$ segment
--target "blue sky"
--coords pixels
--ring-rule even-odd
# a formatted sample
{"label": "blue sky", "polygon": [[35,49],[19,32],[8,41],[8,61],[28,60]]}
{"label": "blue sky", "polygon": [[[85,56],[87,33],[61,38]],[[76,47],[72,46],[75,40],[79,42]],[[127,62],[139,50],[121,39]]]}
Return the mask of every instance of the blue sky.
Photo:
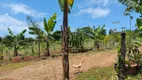
{"label": "blue sky", "polygon": [[[41,26],[39,27],[43,28],[42,21],[43,17],[45,16],[47,19],[55,13],[57,13],[57,23],[55,29],[56,30],[60,30],[60,26],[62,23],[62,21],[63,13],[62,13],[58,4],[58,0],[0,0],[0,36],[4,36],[8,34],[7,28],[11,28],[14,33],[16,34],[21,31],[28,28],[26,21],[26,16],[31,16],[39,22]],[[75,0],[73,7],[71,11],[71,14],[69,14],[69,26],[71,26],[71,30],[73,31],[77,28],[79,28],[87,26],[96,26],[105,24],[107,30],[117,28],[118,32],[119,31],[121,30],[121,26],[118,24],[112,24],[113,21],[119,21],[121,24],[129,29],[129,17],[123,15],[123,14],[125,7],[118,2],[118,0]],[[133,13],[132,14],[134,18],[132,21],[132,28],[134,29],[135,27],[133,26],[135,23],[136,18],[140,15],[137,15],[139,14]],[[27,31],[26,36],[30,36]]]}

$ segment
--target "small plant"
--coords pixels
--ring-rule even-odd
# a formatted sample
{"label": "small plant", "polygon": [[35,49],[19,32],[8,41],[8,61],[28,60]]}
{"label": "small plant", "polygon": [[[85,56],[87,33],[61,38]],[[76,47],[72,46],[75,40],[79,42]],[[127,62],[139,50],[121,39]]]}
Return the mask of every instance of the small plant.
{"label": "small plant", "polygon": [[132,62],[139,64],[141,64],[142,63],[142,59],[141,58],[142,54],[140,54],[140,52],[138,48],[141,46],[140,42],[137,40],[133,41],[132,40],[130,44],[127,48],[127,56],[129,61]]}

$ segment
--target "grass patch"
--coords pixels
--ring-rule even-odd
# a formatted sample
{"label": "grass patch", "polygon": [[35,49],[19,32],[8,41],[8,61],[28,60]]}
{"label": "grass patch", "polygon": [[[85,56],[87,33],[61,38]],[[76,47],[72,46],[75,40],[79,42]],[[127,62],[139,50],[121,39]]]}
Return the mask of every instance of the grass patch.
{"label": "grass patch", "polygon": [[6,65],[4,65],[0,67],[0,71],[4,71],[16,69],[26,66],[32,63],[32,61],[28,61],[24,62],[14,63],[10,63]]}
{"label": "grass patch", "polygon": [[[85,72],[81,74],[78,75],[76,79],[77,80],[117,80],[116,77],[115,73],[116,75],[116,73],[113,67],[105,67],[103,68],[95,68],[91,69],[87,72]],[[128,76],[126,80],[142,80],[142,75],[139,74],[135,76]]]}

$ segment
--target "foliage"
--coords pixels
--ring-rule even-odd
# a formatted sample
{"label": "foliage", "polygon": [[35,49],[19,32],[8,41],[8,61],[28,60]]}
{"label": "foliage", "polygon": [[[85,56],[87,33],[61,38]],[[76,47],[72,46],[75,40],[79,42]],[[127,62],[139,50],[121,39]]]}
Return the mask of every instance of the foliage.
{"label": "foliage", "polygon": [[139,40],[138,39],[136,40],[131,41],[131,43],[128,43],[131,45],[127,46],[127,55],[130,62],[134,62],[140,64],[138,63],[142,63],[141,59],[139,58],[141,58],[140,54],[141,56],[139,49],[138,49],[141,45]]}
{"label": "foliage", "polygon": [[74,32],[70,33],[70,39],[69,40],[70,44],[69,44],[72,51],[73,52],[78,52],[83,51],[84,46],[83,48],[84,43],[84,39],[85,41],[83,34],[80,30],[79,28],[75,31],[77,32]]}
{"label": "foliage", "polygon": [[53,34],[51,35],[54,39],[56,41],[60,41],[61,37],[61,31],[57,30],[58,31],[53,32]]}
{"label": "foliage", "polygon": [[20,45],[19,44],[24,41],[24,35],[26,31],[26,29],[22,31],[22,32],[17,35],[14,35],[10,28],[8,28],[9,34],[8,38],[9,40],[12,44],[14,48],[14,56],[17,56],[18,54],[18,50]]}
{"label": "foliage", "polygon": [[[64,6],[65,0],[58,0],[60,7],[61,11],[64,11]],[[68,11],[70,14],[70,9],[72,8],[74,1],[75,0],[68,0]]]}
{"label": "foliage", "polygon": [[54,14],[48,21],[47,23],[46,18],[44,18],[44,24],[43,22],[44,26],[44,30],[46,31],[46,36],[45,34],[46,38],[45,36],[46,41],[47,49],[46,47],[47,51],[47,54],[45,55],[50,56],[50,54],[49,49],[51,40],[53,40],[53,36],[52,38],[51,33],[52,33],[56,23],[56,13],[54,13]]}
{"label": "foliage", "polygon": [[36,35],[38,39],[39,38],[42,38],[44,33],[39,27],[39,26],[38,22],[32,20],[34,19],[30,16],[27,16],[27,22],[29,26],[29,31],[30,29],[29,34]]}
{"label": "foliage", "polygon": [[93,29],[89,26],[81,28],[80,29],[81,32],[85,38],[91,38],[93,36],[92,33]]}
{"label": "foliage", "polygon": [[142,13],[142,1],[140,0],[119,0],[119,3],[120,1],[123,5],[127,6],[126,11],[130,12],[133,11],[137,12],[138,13]]}
{"label": "foliage", "polygon": [[[142,1],[140,0],[119,0],[119,2],[128,7],[125,9],[125,13],[128,14],[126,13],[130,14],[129,13],[134,11],[141,14],[141,16],[139,17],[142,17]],[[137,23],[136,26],[141,29],[142,29],[142,19],[140,18],[137,18],[136,23]]]}
{"label": "foliage", "polygon": [[27,16],[27,22],[30,27],[29,28],[30,32],[29,30],[29,34],[36,35],[36,36],[38,40],[38,46],[37,44],[38,48],[38,55],[40,59],[40,46],[41,40],[44,36],[44,32],[39,28],[39,26],[38,22],[34,21],[32,17],[31,16]]}
{"label": "foliage", "polygon": [[47,21],[49,22],[46,22],[46,18],[44,18],[44,29],[47,33],[51,33],[53,30],[55,26],[56,22],[56,16],[57,16],[55,12],[54,15]]}
{"label": "foliage", "polygon": [[[115,71],[113,67],[111,66],[112,67],[107,67],[97,68],[93,68],[86,72],[82,73],[77,76],[76,80],[117,80],[116,77],[117,76]],[[138,75],[132,76],[127,76],[126,80],[141,80],[142,78],[142,77],[139,73]]]}
{"label": "foliage", "polygon": [[91,31],[92,35],[93,36],[91,36],[93,40],[94,38],[94,46],[98,47],[96,48],[99,49],[100,45],[100,41],[101,43],[104,38],[106,34],[106,30],[104,29],[105,27],[105,25],[101,26],[103,27],[99,26],[97,27],[99,28],[95,28],[93,25],[93,30]]}

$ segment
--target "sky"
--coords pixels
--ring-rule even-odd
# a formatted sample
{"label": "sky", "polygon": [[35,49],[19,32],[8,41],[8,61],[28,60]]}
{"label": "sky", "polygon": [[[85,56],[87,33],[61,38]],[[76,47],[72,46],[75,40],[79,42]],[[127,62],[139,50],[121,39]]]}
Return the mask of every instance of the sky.
{"label": "sky", "polygon": [[[40,28],[44,29],[43,28],[43,17],[46,17],[47,21],[55,12],[57,15],[57,23],[54,30],[60,30],[60,25],[62,25],[63,18],[63,14],[60,9],[58,2],[58,0],[0,0],[0,36],[3,36],[1,37],[8,35],[8,31],[7,28],[9,28],[14,32],[12,33],[17,34],[20,32],[25,29],[27,29],[26,36],[29,37],[32,35],[28,34],[28,28],[29,26],[27,25],[26,18],[28,16],[32,16],[34,20],[38,21],[40,25]],[[124,14],[123,13],[126,7],[124,6],[116,0],[74,0],[74,4],[70,14],[69,15],[69,26],[70,26],[72,31],[75,31],[77,27],[78,28],[89,26],[93,26],[97,27],[100,25],[101,27],[104,23],[106,25],[105,29],[108,31],[110,29],[115,29],[115,27],[118,31],[122,31],[121,30],[122,25],[129,29],[130,23],[130,19],[128,16],[124,16]],[[135,22],[137,17],[139,17],[139,14],[133,13],[132,14],[133,18],[132,23],[132,29],[135,29]],[[115,21],[119,21],[121,23],[119,24],[113,24],[111,23]]]}

